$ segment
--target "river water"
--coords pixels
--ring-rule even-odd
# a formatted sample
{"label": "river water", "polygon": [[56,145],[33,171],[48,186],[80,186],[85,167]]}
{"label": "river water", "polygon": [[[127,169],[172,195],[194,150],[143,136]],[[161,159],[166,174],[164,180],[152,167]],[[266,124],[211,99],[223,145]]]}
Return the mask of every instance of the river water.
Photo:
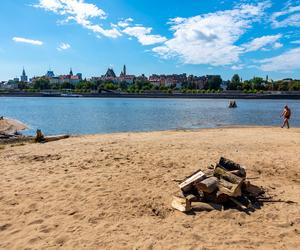
{"label": "river water", "polygon": [[224,126],[253,125],[280,126],[281,122],[280,115],[285,104],[289,105],[292,111],[291,126],[300,127],[300,101],[296,100],[237,100],[238,109],[229,109],[228,104],[229,100],[217,99],[160,99],[94,98],[58,98],[0,97],[0,116],[4,116],[20,120],[31,128],[24,134],[33,134],[38,127],[46,134],[87,134],[120,132],[141,131],[150,131],[180,129],[201,128],[211,128]]}

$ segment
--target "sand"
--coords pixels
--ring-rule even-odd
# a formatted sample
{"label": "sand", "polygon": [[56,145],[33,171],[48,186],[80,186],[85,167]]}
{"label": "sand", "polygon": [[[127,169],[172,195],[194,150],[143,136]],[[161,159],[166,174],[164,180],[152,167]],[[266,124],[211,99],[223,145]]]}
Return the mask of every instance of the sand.
{"label": "sand", "polygon": [[28,127],[24,124],[19,121],[11,119],[5,118],[4,119],[0,119],[0,134],[13,134],[17,131],[19,131],[27,129]]}
{"label": "sand", "polygon": [[[296,249],[300,249],[300,172],[300,129],[256,128],[236,128],[210,129],[194,131],[176,131],[82,136],[45,144],[29,144],[11,147],[0,148],[0,249],[7,249]],[[202,212],[195,215],[186,215],[170,208],[172,195],[177,189],[177,184],[173,179],[180,179],[199,168],[203,168],[217,161],[221,155],[247,166],[248,177],[257,177],[251,183],[264,186],[273,197],[295,201],[299,204],[268,203],[250,215],[237,210]]]}

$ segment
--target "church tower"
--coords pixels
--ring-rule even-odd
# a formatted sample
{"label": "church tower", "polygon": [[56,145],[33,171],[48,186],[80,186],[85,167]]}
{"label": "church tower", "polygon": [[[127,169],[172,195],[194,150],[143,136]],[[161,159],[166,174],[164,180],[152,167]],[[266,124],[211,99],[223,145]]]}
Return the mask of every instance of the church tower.
{"label": "church tower", "polygon": [[28,78],[26,74],[24,67],[22,73],[22,74],[20,78],[21,82],[28,82]]}
{"label": "church tower", "polygon": [[72,76],[73,76],[73,72],[71,67],[70,70],[70,71],[69,75]]}
{"label": "church tower", "polygon": [[123,68],[123,75],[126,76],[127,74],[126,69],[126,65],[124,65]]}

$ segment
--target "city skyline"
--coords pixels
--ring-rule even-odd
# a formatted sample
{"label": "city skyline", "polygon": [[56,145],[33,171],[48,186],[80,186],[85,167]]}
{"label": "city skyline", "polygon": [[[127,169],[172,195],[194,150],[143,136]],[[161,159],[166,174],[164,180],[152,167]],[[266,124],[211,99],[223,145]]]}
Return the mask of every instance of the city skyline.
{"label": "city skyline", "polygon": [[88,78],[99,75],[109,67],[113,67],[118,74],[124,64],[130,65],[130,74],[137,75],[166,74],[221,75],[224,80],[230,79],[235,72],[245,79],[249,79],[255,76],[265,77],[266,75],[275,80],[285,78],[300,78],[300,33],[298,29],[300,25],[300,1],[252,1],[242,0],[233,2],[214,0],[209,2],[200,2],[188,0],[184,3],[180,1],[164,2],[153,1],[145,4],[135,0],[123,2],[119,0],[110,1],[80,0],[3,0],[0,4],[2,12],[0,19],[0,80],[5,80],[20,76],[20,69],[25,67],[27,75],[32,76],[45,74],[45,69],[50,67],[59,75],[63,74],[71,67]]}

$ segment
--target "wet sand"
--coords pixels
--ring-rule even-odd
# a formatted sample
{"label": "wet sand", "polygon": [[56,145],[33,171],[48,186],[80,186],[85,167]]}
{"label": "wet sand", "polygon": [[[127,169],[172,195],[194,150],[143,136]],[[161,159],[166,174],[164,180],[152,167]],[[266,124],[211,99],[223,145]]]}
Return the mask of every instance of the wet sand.
{"label": "wet sand", "polygon": [[[255,127],[253,128],[226,128],[191,131],[175,131],[81,136],[44,144],[7,145],[0,148],[0,249],[298,249],[300,245],[300,164],[300,129],[289,129]],[[172,196],[178,189],[175,180],[183,178],[199,168],[204,168],[217,161],[221,155],[247,166],[248,177],[256,177],[251,183],[264,186],[270,195],[277,199],[292,200],[299,204],[268,203],[250,215],[237,210],[202,212],[195,215],[185,215],[170,208]]]}

